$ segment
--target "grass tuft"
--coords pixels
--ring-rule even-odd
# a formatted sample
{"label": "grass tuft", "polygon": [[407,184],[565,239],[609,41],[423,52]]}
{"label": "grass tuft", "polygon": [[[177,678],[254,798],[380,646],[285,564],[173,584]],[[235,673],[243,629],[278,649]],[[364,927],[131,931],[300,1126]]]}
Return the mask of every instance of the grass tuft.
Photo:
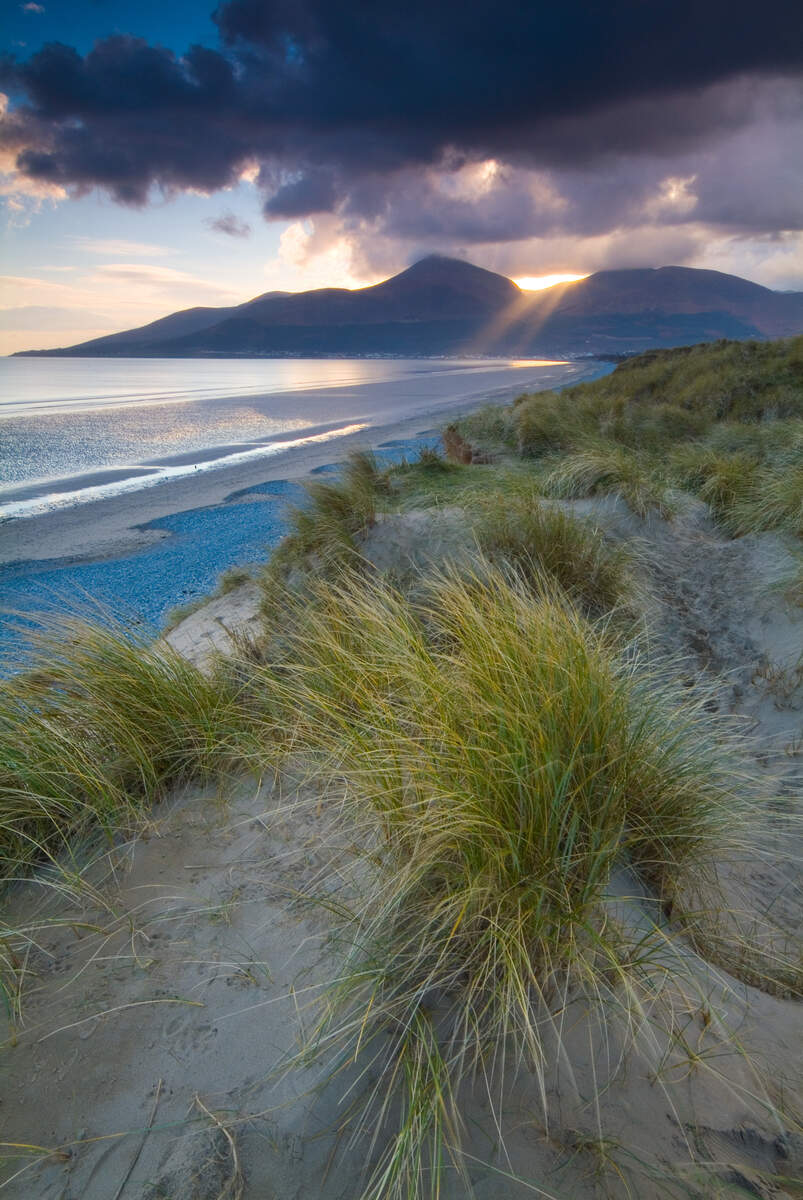
{"label": "grass tuft", "polygon": [[612,545],[598,527],[547,504],[534,490],[530,494],[493,492],[484,496],[480,505],[480,517],[475,529],[478,545],[491,562],[510,565],[520,577],[530,579],[538,588],[546,577],[559,584],[589,617],[598,617],[619,606],[631,604],[636,585],[630,566],[630,557],[624,547]]}
{"label": "grass tuft", "polygon": [[354,535],[375,523],[378,493],[384,486],[384,478],[372,453],[365,451],[355,451],[349,457],[341,479],[335,481],[315,480],[304,485],[309,500],[304,506],[291,509],[289,516],[290,532],[283,544],[284,553],[301,558],[314,553],[325,563],[340,561],[354,551]]}
{"label": "grass tuft", "polygon": [[[85,875],[99,834],[110,847],[141,830],[151,806],[177,784],[242,769],[255,748],[249,734],[254,722],[236,673],[220,670],[215,677],[205,675],[164,642],[154,642],[108,620],[90,622],[78,618],[45,616],[25,635],[30,648],[19,674],[0,682],[0,892],[34,870],[39,890],[74,903],[82,896],[98,900]],[[22,926],[0,918],[0,995],[13,1027],[20,1019],[23,989],[40,926],[35,919]],[[259,707],[254,697],[247,697],[255,712]]]}
{"label": "grass tuft", "polygon": [[639,671],[634,655],[620,657],[555,587],[510,579],[488,567],[474,579],[443,575],[432,584],[429,604],[422,614],[388,584],[351,577],[317,589],[311,603],[299,608],[285,659],[265,683],[295,722],[296,746],[329,763],[367,845],[365,889],[352,915],[352,949],[330,993],[311,1051],[379,1069],[365,1126],[394,1128],[365,1196],[437,1195],[446,1155],[460,1166],[458,1095],[462,1081],[474,1075],[489,1078],[506,1060],[528,1063],[545,1091],[550,1064],[546,1032],[567,993],[618,1004],[637,987],[641,964],[632,944],[622,953],[622,938],[603,902],[613,871],[621,865],[636,872],[652,895],[669,905],[681,880],[705,873],[712,854],[738,822],[742,803],[730,788],[704,714]]}
{"label": "grass tuft", "polygon": [[562,498],[576,498],[594,495],[619,495],[637,515],[644,517],[654,510],[662,516],[670,516],[672,511],[665,486],[654,471],[637,455],[622,447],[600,445],[567,455],[556,462],[544,480],[543,486],[546,494]]}
{"label": "grass tuft", "polygon": [[[388,476],[380,470],[374,455],[368,451],[355,451],[350,454],[341,477],[333,481],[315,480],[304,484],[308,503],[290,509],[288,516],[290,531],[273,553],[269,562],[257,578],[261,593],[261,613],[270,625],[274,625],[285,606],[285,596],[292,573],[312,569],[325,574],[338,570],[348,563],[354,565],[358,556],[357,537],[375,523],[379,497],[388,492]],[[428,474],[439,474],[426,462],[420,468]]]}
{"label": "grass tuft", "polygon": [[147,804],[163,795],[169,786],[195,775],[204,776],[225,765],[242,722],[236,695],[206,676],[163,642],[152,643],[112,623],[90,623],[74,617],[47,618],[36,631],[25,634],[34,647],[25,664],[26,670],[0,684],[0,881],[17,875],[25,866],[68,848],[74,838],[89,829],[131,829]]}
{"label": "grass tuft", "polygon": [[738,496],[727,519],[727,524],[736,535],[777,529],[784,530],[803,539],[803,463],[798,459],[773,468],[769,467],[756,473],[752,487]]}
{"label": "grass tuft", "polygon": [[768,343],[727,342],[651,351],[623,362],[609,376],[563,389],[520,396],[513,405],[468,416],[456,424],[455,436],[475,445],[503,446],[534,462],[537,473],[547,472],[546,486],[554,495],[575,496],[617,492],[641,517],[653,508],[669,516],[673,507],[666,498],[669,479],[693,490],[708,503],[725,530],[734,536],[776,528],[800,536],[802,523],[800,458],[803,447],[803,393],[800,368],[803,337]]}

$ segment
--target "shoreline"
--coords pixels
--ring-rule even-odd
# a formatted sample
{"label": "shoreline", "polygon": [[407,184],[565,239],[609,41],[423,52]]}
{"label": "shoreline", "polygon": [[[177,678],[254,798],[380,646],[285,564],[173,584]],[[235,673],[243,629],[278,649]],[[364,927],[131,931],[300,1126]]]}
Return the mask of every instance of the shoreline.
{"label": "shoreline", "polygon": [[0,567],[26,563],[77,563],[116,558],[148,547],[158,538],[146,527],[169,516],[226,504],[258,485],[302,480],[317,469],[338,462],[353,448],[367,446],[375,450],[381,442],[422,434],[439,416],[433,413],[430,417],[411,418],[390,426],[377,426],[337,438],[336,446],[330,441],[300,446],[233,465],[161,480],[149,486],[37,514],[7,519],[0,527]]}
{"label": "shoreline", "polygon": [[[161,536],[144,527],[167,517],[228,503],[234,495],[264,483],[301,480],[317,468],[340,461],[355,447],[377,448],[383,442],[413,437],[456,416],[511,398],[516,389],[509,387],[488,391],[484,390],[389,421],[362,426],[358,431],[303,444],[307,437],[317,436],[313,427],[299,445],[254,455],[235,463],[208,457],[213,451],[198,451],[199,471],[191,463],[183,474],[154,478],[149,474],[135,476],[133,465],[129,474],[133,488],[36,513],[0,518],[0,568],[25,563],[77,563],[110,559],[148,548]],[[564,384],[574,384],[601,374],[599,364],[565,364],[576,368]],[[544,391],[555,385],[544,379]]]}
{"label": "shoreline", "polygon": [[287,507],[304,501],[302,482],[320,470],[334,470],[353,449],[375,449],[386,458],[415,457],[422,448],[439,445],[439,429],[448,422],[492,403],[510,402],[520,391],[546,390],[592,378],[604,372],[590,365],[561,371],[560,383],[554,374],[534,381],[525,377],[502,388],[485,388],[429,403],[419,403],[400,417],[385,419],[387,410],[349,433],[298,444],[271,454],[252,453],[214,462],[206,469],[188,466],[167,477],[113,486],[112,494],[0,522],[0,676],[24,669],[28,651],[25,630],[39,613],[68,612],[80,618],[113,618],[159,635],[172,614],[213,593],[226,570],[265,563],[288,530]]}

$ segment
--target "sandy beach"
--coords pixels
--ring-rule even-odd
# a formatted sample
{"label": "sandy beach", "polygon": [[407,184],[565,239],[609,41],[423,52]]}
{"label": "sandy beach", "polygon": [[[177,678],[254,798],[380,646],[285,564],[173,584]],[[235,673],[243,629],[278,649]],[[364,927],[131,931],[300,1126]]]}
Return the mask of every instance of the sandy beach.
{"label": "sandy beach", "polygon": [[[183,788],[152,813],[145,837],[97,866],[99,906],[52,903],[19,888],[16,906],[44,924],[20,1027],[2,1065],[11,1105],[5,1137],[35,1145],[10,1161],[2,1194],[17,1198],[207,1200],[228,1196],[251,1200],[354,1200],[377,1149],[345,1124],[351,1103],[376,1073],[300,1065],[297,1050],[316,1017],[315,1001],[339,969],[339,927],[323,906],[306,902],[306,890],[332,886],[341,900],[354,885],[353,833],[336,800],[309,782],[304,763],[274,779],[245,778],[225,787]],[[483,1083],[463,1090],[466,1178],[450,1169],[441,1192],[446,1200],[522,1200],[535,1194],[555,1200],[655,1200],[741,1196],[791,1200],[802,1147],[784,1107],[794,1107],[798,1006],[703,960],[671,929],[662,954],[678,985],[671,1001],[679,1027],[670,1038],[658,1008],[633,1046],[613,1019],[601,1038],[601,1016],[577,1000],[567,1007],[563,1049],[548,1072],[549,1137],[534,1076],[524,1067],[511,1074],[494,1113]],[[710,658],[725,670],[720,698],[756,730],[751,746],[766,774],[797,770],[782,748],[800,724],[793,704],[778,708],[755,672],[763,657],[787,653],[800,634],[800,619],[762,581],[788,568],[789,554],[775,534],[729,543],[698,509],[682,522],[640,521],[620,502],[578,502],[571,509],[600,523],[611,537],[649,547],[652,616],[660,645],[688,655],[690,672]],[[472,555],[471,530],[459,509],[388,516],[368,535],[361,549],[377,567]],[[780,813],[765,833],[769,843],[743,859],[726,886],[748,913],[770,911],[780,930],[792,931],[801,913],[788,861],[789,824]],[[256,628],[258,596],[251,583],[189,616],[170,636],[174,648],[204,664],[210,648],[226,649],[225,630]],[[637,929],[650,919],[630,880],[616,877],[609,893]]]}
{"label": "sandy beach", "polygon": [[[406,414],[395,421],[388,406],[395,383],[376,383],[348,390],[354,395],[354,423],[366,426],[352,433],[340,434],[344,421],[332,428],[323,424],[299,431],[297,444],[276,452],[153,481],[150,485],[37,514],[0,520],[0,564],[41,560],[79,561],[124,555],[158,540],[159,534],[140,528],[165,516],[224,503],[232,495],[269,481],[300,479],[318,467],[342,459],[354,445],[376,447],[383,442],[412,438],[454,416],[493,401],[504,401],[533,382],[525,369],[508,373],[511,382],[505,387],[490,387],[484,371],[470,376],[447,402],[428,394],[425,377],[411,388]],[[80,488],[99,486],[122,478],[134,479],[149,474],[156,465],[199,467],[250,445],[222,446],[130,467],[100,470],[80,478]],[[546,387],[593,378],[606,369],[597,362],[558,365],[554,371],[540,370],[537,386]],[[314,391],[318,410],[343,403],[343,388],[323,388]],[[266,399],[281,405],[302,404],[304,394],[278,393],[248,400],[257,406]],[[4,492],[4,500],[26,500],[43,489],[29,486]],[[375,406],[381,417],[373,422],[360,420],[360,413]],[[61,480],[51,491],[62,494],[69,485]],[[499,384],[497,371],[490,378]]]}
{"label": "sandy beach", "polygon": [[[55,606],[81,609],[99,605],[125,619],[158,630],[173,611],[211,593],[225,570],[265,560],[284,534],[287,506],[303,499],[300,483],[312,473],[335,466],[354,448],[377,448],[384,459],[416,456],[424,444],[437,444],[438,432],[449,420],[495,401],[508,401],[522,390],[574,383],[607,372],[606,365],[589,362],[522,367],[478,365],[478,369],[422,371],[402,385],[392,380],[353,387],[346,400],[342,387],[320,388],[303,394],[279,393],[247,399],[258,409],[309,411],[310,395],[320,422],[271,439],[271,449],[250,443],[224,444],[117,469],[104,468],[77,478],[75,496],[68,492],[69,482],[57,481],[46,508],[0,518],[0,611],[29,614]],[[0,648],[15,655],[21,636],[13,622],[0,621]],[[34,487],[21,487],[18,498],[38,507]],[[327,411],[341,420],[324,423]]]}
{"label": "sandy beach", "polygon": [[282,480],[300,480],[318,468],[343,457],[354,446],[377,446],[380,442],[411,438],[432,427],[443,414],[435,413],[386,426],[367,429],[338,438],[335,446],[328,440],[297,446],[277,454],[159,482],[153,485],[36,515],[9,520],[0,525],[0,564],[38,560],[86,561],[123,555],[147,546],[164,535],[141,527],[171,514],[223,504],[232,497],[257,485]]}

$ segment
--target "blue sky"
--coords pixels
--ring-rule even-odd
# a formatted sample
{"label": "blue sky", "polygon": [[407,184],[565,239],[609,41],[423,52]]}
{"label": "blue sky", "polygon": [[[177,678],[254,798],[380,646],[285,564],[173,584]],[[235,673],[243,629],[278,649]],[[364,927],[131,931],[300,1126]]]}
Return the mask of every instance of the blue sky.
{"label": "blue sky", "polygon": [[195,0],[141,0],[137,3],[122,3],[117,0],[46,0],[32,4],[4,0],[1,6],[4,48],[24,51],[26,56],[38,50],[45,42],[58,41],[73,46],[83,54],[89,51],[98,38],[116,33],[128,33],[168,47],[178,54],[194,41],[213,46],[218,41],[217,30],[211,18],[214,4],[200,4]]}
{"label": "blue sky", "polygon": [[[803,291],[803,49],[791,35],[797,7],[786,0],[767,0],[760,24],[739,0],[599,3],[571,0],[556,9],[497,0],[357,4],[355,0],[222,0],[215,19],[209,0],[118,3],[108,0],[2,0],[4,110],[0,112],[1,267],[0,352],[68,344],[197,304],[230,305],[271,289],[364,285],[394,273],[427,252],[449,252],[515,277],[676,264],[725,270],[776,288]],[[693,19],[695,39],[682,33]]]}
{"label": "blue sky", "polygon": [[[290,249],[280,256],[281,235],[297,222],[265,222],[260,215],[261,202],[253,183],[243,182],[236,187],[209,195],[181,193],[155,198],[144,208],[121,207],[101,191],[71,198],[13,192],[5,196],[0,241],[3,277],[0,288],[0,353],[62,345],[145,322],[185,306],[235,304],[268,290],[370,282],[379,276],[353,277],[338,256],[328,255],[320,265],[294,263],[292,247],[305,238],[303,229],[291,234]],[[211,18],[212,6],[192,0],[143,0],[135,5],[110,0],[46,0],[41,12],[2,0],[3,48],[27,59],[47,42],[60,41],[86,54],[98,39],[114,33],[129,33],[181,53],[193,42],[216,45],[219,37]],[[210,224],[230,213],[251,230],[247,237],[233,237],[215,231]]]}

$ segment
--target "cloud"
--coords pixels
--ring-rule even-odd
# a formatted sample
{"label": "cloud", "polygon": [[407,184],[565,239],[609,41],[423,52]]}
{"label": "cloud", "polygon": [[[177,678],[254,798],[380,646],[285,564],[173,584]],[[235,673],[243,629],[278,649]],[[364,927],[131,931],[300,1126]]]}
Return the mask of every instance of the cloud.
{"label": "cloud", "polygon": [[743,236],[707,239],[695,259],[694,266],[740,274],[773,289],[789,291],[803,291],[803,278],[801,272],[803,261],[803,234],[793,232],[760,236]]}
{"label": "cloud", "polygon": [[27,93],[31,102],[8,112],[0,128],[0,145],[16,153],[16,169],[25,177],[57,186],[70,187],[79,193],[94,187],[106,188],[118,202],[134,205],[145,203],[153,183],[167,191],[192,188],[206,193],[235,183],[237,165],[247,158],[248,146],[247,129],[238,129],[232,111],[235,89],[233,64],[219,54],[194,45],[180,61],[169,51],[128,36],[115,36],[98,43],[85,59],[70,47],[51,42],[24,64],[6,64],[5,72],[11,84]]}
{"label": "cloud", "polygon": [[84,294],[71,284],[64,284],[36,277],[0,275],[0,304],[4,307],[15,307],[22,301],[27,304],[48,306],[77,305],[84,303],[85,299]]}
{"label": "cloud", "polygon": [[144,243],[118,239],[103,239],[75,235],[70,238],[71,244],[77,249],[87,253],[112,256],[153,257],[162,256],[170,253],[169,247],[151,243]]}
{"label": "cloud", "polygon": [[7,308],[0,308],[0,331],[26,331],[37,329],[46,332],[64,331],[84,327],[100,329],[111,329],[115,324],[106,317],[90,311],[76,308],[35,305]]}
{"label": "cloud", "polygon": [[[177,309],[201,304],[222,305],[241,302],[249,297],[196,275],[149,263],[120,263],[95,264],[88,274],[70,276],[69,282],[34,276],[0,276],[0,307],[8,312],[26,310],[31,318],[27,329],[16,329],[20,322],[8,314],[6,320],[16,324],[0,340],[0,354],[22,349],[71,344],[102,333],[138,326]],[[53,323],[58,315],[58,338]]]}
{"label": "cloud", "polygon": [[335,208],[338,201],[338,191],[333,173],[322,170],[310,170],[281,184],[264,205],[264,213],[269,218],[294,218],[322,212],[330,212]]}
{"label": "cloud", "polygon": [[87,278],[88,284],[135,284],[140,295],[149,291],[164,297],[166,302],[174,294],[191,296],[196,304],[201,298],[209,303],[225,304],[242,299],[237,293],[230,289],[192,274],[171,268],[141,263],[112,263],[98,265]]}
{"label": "cloud", "polygon": [[45,12],[45,7],[37,3],[33,2],[33,0],[29,0],[20,6],[23,12],[42,14]]}
{"label": "cloud", "polygon": [[122,203],[144,204],[152,186],[210,191],[230,185],[251,159],[270,164],[279,184],[266,202],[271,217],[330,210],[348,191],[351,176],[442,163],[448,154],[537,165],[586,164],[620,153],[667,152],[702,144],[713,133],[744,124],[757,104],[750,85],[725,96],[712,85],[741,78],[788,74],[802,65],[799,40],[781,33],[796,26],[797,6],[789,0],[767,0],[759,22],[750,7],[717,0],[651,4],[630,0],[611,6],[576,0],[548,9],[511,0],[421,2],[331,5],[327,0],[228,0],[214,14],[224,43],[220,50],[192,45],[183,57],[130,36],[116,35],[99,41],[87,55],[51,42],[25,62],[6,62],[8,81],[28,98],[7,120],[6,140],[17,148],[19,169],[30,178],[79,189],[104,186]]}
{"label": "cloud", "polygon": [[294,222],[285,229],[280,238],[277,257],[266,264],[264,272],[267,286],[272,289],[286,290],[290,280],[294,289],[305,290],[331,286],[333,279],[341,287],[358,287],[380,281],[396,267],[395,259],[390,257],[388,269],[383,261],[371,266],[360,254],[357,241],[342,233],[338,221],[332,217],[325,217],[315,222]]}
{"label": "cloud", "polygon": [[207,226],[214,231],[233,237],[244,238],[249,237],[252,231],[250,225],[230,211],[225,211],[215,219],[210,219],[206,221]]}
{"label": "cloud", "polygon": [[[629,241],[643,247],[663,228],[665,244],[783,233],[803,228],[803,97],[798,5],[791,0],[767,0],[761,11],[731,0],[621,1],[614,6],[576,0],[553,6],[523,5],[517,0],[419,0],[332,4],[330,0],[224,0],[214,15],[221,41],[217,47],[192,46],[182,55],[125,34],[101,39],[87,55],[53,42],[24,61],[7,59],[1,71],[16,101],[0,118],[0,143],[21,185],[63,195],[101,188],[122,204],[144,206],[155,194],[209,193],[253,181],[267,220],[308,221],[353,262],[352,277],[428,248],[491,254],[490,247],[556,245],[573,236],[576,247],[607,239],[625,256]],[[242,220],[226,212],[209,226],[229,236],[244,236]]]}

